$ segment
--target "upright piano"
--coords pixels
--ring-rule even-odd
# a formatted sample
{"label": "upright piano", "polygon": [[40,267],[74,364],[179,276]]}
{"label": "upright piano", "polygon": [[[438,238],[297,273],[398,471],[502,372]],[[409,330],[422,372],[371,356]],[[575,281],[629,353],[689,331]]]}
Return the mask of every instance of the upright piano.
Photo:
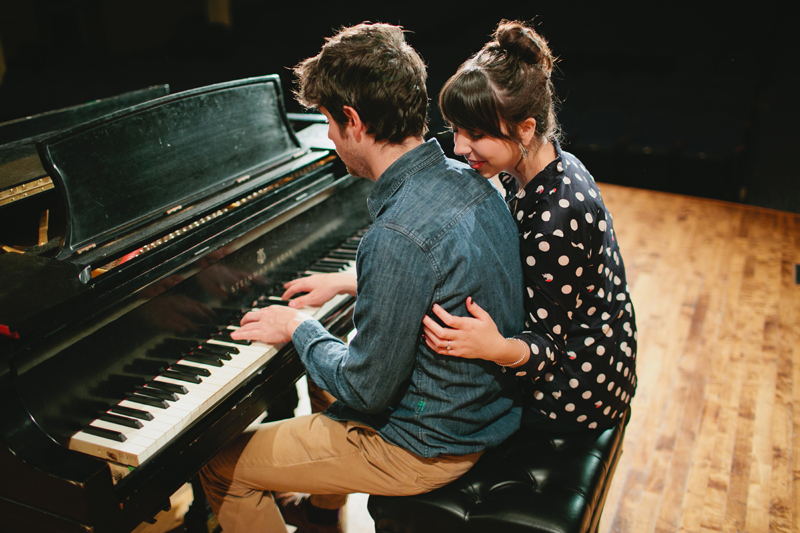
{"label": "upright piano", "polygon": [[[360,233],[370,223],[365,201],[372,183],[351,177],[326,138],[326,126],[319,124],[295,131],[286,114],[278,76],[264,76],[210,86],[157,98],[61,132],[37,142],[38,154],[63,207],[64,219],[48,232],[57,244],[2,252],[0,265],[0,527],[13,531],[104,532],[130,531],[165,508],[169,498],[231,439],[261,416],[304,372],[293,346],[233,343],[228,334],[247,310],[279,303],[282,283],[299,275],[351,268]],[[333,334],[344,338],[352,329],[353,298],[342,296],[313,312]]]}

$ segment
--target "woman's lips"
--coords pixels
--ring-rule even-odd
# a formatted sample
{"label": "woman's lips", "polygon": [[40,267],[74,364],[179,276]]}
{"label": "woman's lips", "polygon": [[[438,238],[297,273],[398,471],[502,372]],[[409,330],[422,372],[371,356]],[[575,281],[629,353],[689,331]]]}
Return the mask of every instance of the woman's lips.
{"label": "woman's lips", "polygon": [[478,161],[467,159],[468,163],[472,169],[476,170],[483,166],[485,163],[485,161]]}

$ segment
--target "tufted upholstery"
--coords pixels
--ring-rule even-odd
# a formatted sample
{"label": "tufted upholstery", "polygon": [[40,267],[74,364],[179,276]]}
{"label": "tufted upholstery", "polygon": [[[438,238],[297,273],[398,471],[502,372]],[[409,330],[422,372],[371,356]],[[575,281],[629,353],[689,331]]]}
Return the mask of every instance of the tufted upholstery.
{"label": "tufted upholstery", "polygon": [[377,533],[512,533],[516,532],[583,533],[596,531],[609,485],[619,457],[625,428],[630,415],[629,409],[619,425],[599,433],[547,433],[522,429],[498,448],[488,451],[470,471],[457,481],[429,493],[411,497],[370,496],[367,509],[375,521]]}

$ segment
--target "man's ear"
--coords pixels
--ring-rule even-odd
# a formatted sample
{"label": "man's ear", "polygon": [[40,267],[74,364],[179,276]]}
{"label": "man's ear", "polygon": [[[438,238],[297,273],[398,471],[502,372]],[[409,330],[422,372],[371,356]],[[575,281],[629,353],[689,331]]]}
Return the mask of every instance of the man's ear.
{"label": "man's ear", "polygon": [[355,140],[360,141],[362,136],[366,130],[366,125],[362,122],[358,113],[353,107],[345,105],[342,109],[343,112],[347,118],[346,129],[349,129]]}

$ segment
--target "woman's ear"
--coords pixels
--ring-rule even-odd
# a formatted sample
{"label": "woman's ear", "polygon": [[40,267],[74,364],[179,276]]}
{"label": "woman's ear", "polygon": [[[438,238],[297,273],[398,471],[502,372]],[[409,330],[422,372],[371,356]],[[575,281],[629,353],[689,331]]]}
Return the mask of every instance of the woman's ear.
{"label": "woman's ear", "polygon": [[530,146],[531,141],[535,138],[536,132],[536,120],[532,117],[530,117],[518,124],[518,134],[520,137],[521,141],[524,146]]}

